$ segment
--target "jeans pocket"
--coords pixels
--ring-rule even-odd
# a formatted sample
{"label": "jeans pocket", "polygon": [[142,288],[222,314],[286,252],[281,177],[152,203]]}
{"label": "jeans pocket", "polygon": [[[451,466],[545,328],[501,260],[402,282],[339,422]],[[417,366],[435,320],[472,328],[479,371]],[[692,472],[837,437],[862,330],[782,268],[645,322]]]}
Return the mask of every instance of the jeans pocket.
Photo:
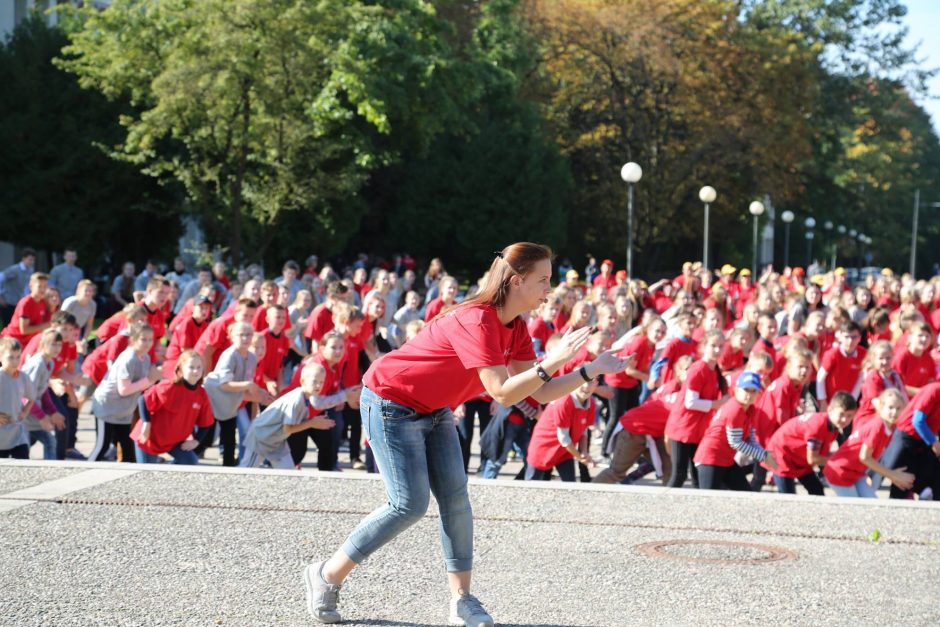
{"label": "jeans pocket", "polygon": [[384,420],[412,420],[418,417],[417,411],[390,401],[384,401],[381,406],[381,415]]}

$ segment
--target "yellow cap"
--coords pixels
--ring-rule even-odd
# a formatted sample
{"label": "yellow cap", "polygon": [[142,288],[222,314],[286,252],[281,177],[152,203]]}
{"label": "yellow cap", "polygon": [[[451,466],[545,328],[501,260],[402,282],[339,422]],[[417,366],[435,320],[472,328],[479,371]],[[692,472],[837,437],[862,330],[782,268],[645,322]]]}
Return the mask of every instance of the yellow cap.
{"label": "yellow cap", "polygon": [[724,264],[720,271],[722,275],[727,275],[734,274],[737,269],[733,266],[729,264]]}
{"label": "yellow cap", "polygon": [[835,276],[836,275],[845,275],[846,271],[843,267],[837,267],[834,271]]}
{"label": "yellow cap", "polygon": [[750,269],[746,268],[744,268],[739,272],[739,276],[751,276],[752,273],[751,273]]}

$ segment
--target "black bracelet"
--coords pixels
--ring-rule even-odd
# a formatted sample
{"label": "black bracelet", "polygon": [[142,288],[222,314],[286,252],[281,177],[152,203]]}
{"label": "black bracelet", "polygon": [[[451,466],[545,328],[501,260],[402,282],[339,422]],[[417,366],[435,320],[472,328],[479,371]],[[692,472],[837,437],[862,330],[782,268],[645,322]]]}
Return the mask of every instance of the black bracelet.
{"label": "black bracelet", "polygon": [[539,362],[535,362],[534,365],[537,374],[542,381],[546,383],[550,382],[553,378],[547,373]]}
{"label": "black bracelet", "polygon": [[579,372],[582,377],[585,381],[586,382],[592,382],[593,378],[588,376],[588,374],[585,366],[582,366],[579,368]]}

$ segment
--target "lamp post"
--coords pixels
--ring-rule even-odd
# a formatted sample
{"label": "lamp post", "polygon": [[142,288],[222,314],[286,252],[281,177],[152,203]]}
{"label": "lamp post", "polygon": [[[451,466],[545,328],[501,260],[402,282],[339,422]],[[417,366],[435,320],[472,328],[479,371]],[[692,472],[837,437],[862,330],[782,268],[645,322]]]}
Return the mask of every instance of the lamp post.
{"label": "lamp post", "polygon": [[784,267],[789,267],[789,256],[790,234],[790,225],[793,221],[795,217],[794,212],[787,210],[781,214],[781,218],[785,225],[785,239],[784,262]]}
{"label": "lamp post", "polygon": [[704,204],[704,232],[703,255],[703,266],[707,271],[709,268],[709,218],[710,204],[717,198],[717,192],[712,186],[703,186],[699,192],[699,198]]}
{"label": "lamp post", "polygon": [[812,256],[812,244],[814,237],[813,229],[816,225],[816,222],[814,218],[810,216],[804,220],[804,225],[806,228],[807,252],[807,270],[813,261]]}
{"label": "lamp post", "polygon": [[753,225],[753,245],[752,268],[752,276],[756,279],[758,276],[758,225],[760,215],[764,213],[765,209],[764,205],[759,201],[753,201],[749,206],[749,211],[754,218]]}
{"label": "lamp post", "polygon": [[627,272],[630,279],[634,278],[633,268],[634,210],[634,186],[642,178],[642,167],[633,162],[628,162],[621,169],[621,179],[628,184],[628,215],[627,238],[626,263]]}
{"label": "lamp post", "polygon": [[828,220],[822,225],[826,231],[826,236],[832,256],[831,264],[829,270],[834,269],[835,265],[835,248],[834,239],[832,235],[832,231],[834,227],[833,221]]}
{"label": "lamp post", "polygon": [[940,202],[924,203],[920,203],[920,189],[915,190],[915,198],[913,218],[911,247],[910,268],[910,273],[912,277],[916,277],[916,259],[917,237],[919,217],[919,209],[921,206],[926,207],[940,207]]}

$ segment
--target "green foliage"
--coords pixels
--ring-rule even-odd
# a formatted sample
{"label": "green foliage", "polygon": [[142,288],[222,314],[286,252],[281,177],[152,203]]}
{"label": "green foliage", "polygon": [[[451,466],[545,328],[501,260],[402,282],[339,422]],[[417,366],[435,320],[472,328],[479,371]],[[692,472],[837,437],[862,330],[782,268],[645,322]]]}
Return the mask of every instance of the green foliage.
{"label": "green foliage", "polygon": [[75,78],[53,66],[51,62],[66,42],[63,32],[48,28],[38,15],[21,22],[5,45],[0,46],[0,177],[0,205],[3,215],[3,239],[58,252],[66,245],[75,246],[86,269],[107,256],[119,263],[126,259],[141,261],[146,257],[172,253],[179,230],[176,195],[130,165],[112,162],[99,145],[116,141],[122,133],[116,119],[124,110],[123,102],[110,103],[99,94],[80,89]]}

